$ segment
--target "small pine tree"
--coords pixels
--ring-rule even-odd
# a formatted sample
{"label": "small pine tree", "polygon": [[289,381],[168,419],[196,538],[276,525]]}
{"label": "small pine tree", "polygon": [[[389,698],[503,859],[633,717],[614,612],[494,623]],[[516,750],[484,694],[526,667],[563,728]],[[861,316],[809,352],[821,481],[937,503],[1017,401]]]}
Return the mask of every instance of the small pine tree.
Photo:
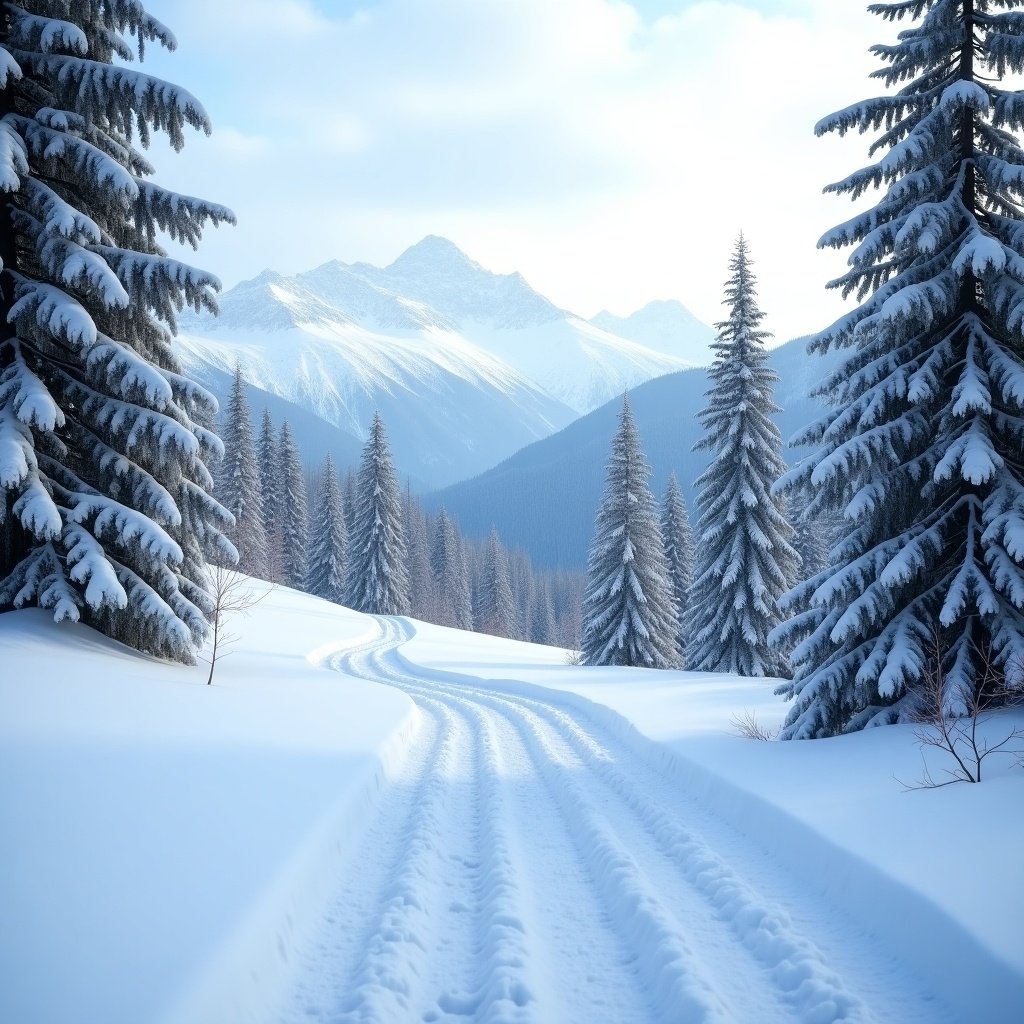
{"label": "small pine tree", "polygon": [[207,426],[217,405],[208,393],[183,376],[171,346],[178,313],[184,305],[216,312],[217,278],[166,256],[158,234],[196,245],[206,224],[235,220],[222,206],[172,192],[152,181],[153,168],[133,143],[148,147],[153,131],[164,131],[173,150],[183,147],[185,125],[210,133],[210,124],[199,103],[185,90],[122,65],[151,41],[173,50],[175,37],[136,1],[49,2],[26,0],[0,10],[0,560],[0,608],[32,604],[51,610],[56,620],[82,620],[114,638],[156,655],[192,663],[207,633],[213,604],[206,573],[206,558],[233,561],[236,553],[225,535],[232,518],[213,498],[210,471],[223,450]]}
{"label": "small pine tree", "polygon": [[1024,306],[1024,151],[1017,138],[1024,126],[1022,93],[1001,87],[1003,75],[1024,73],[1024,14],[1019,0],[922,0],[873,4],[869,10],[888,21],[909,20],[895,44],[872,47],[887,67],[873,73],[895,92],[846,107],[819,123],[815,132],[881,131],[870,151],[878,160],[826,189],[856,199],[876,187],[885,196],[826,234],[818,245],[837,248],[854,245],[845,274],[829,284],[861,304],[811,341],[811,351],[848,350],[847,356],[818,389],[833,408],[798,439],[817,448],[781,485],[810,490],[814,507],[845,512],[845,530],[831,554],[825,577],[795,589],[788,601],[795,614],[775,635],[780,643],[810,632],[794,651],[795,679],[780,691],[794,700],[781,735],[786,738],[818,737],[917,718],[931,680],[941,678],[943,711],[969,715],[982,688],[1017,674],[1024,657],[1024,360],[1021,329]]}
{"label": "small pine tree", "polygon": [[684,498],[674,472],[669,478],[661,510],[661,528],[670,574],[670,579],[677,609],[677,642],[680,653],[680,665],[684,664],[686,659],[686,626],[688,615],[688,597],[693,575],[693,538]]}
{"label": "small pine tree", "polygon": [[412,497],[411,491],[407,485],[404,512],[407,543],[408,574],[410,589],[410,615],[430,622],[436,615],[436,595],[430,566],[429,545],[426,519],[419,502]]}
{"label": "small pine tree", "polygon": [[473,629],[472,598],[464,550],[456,526],[444,507],[439,510],[435,525],[434,540],[431,556],[431,566],[434,583],[438,597],[438,624],[468,630]]}
{"label": "small pine tree", "polygon": [[278,513],[282,556],[282,582],[287,586],[300,589],[305,585],[308,573],[308,517],[306,487],[301,456],[286,419],[282,424],[279,443],[281,474],[281,493]]}
{"label": "small pine tree", "polygon": [[306,588],[309,593],[335,603],[343,604],[347,592],[345,587],[348,535],[341,491],[329,453],[325,458],[322,476],[315,506],[316,510],[311,526],[312,542],[310,546],[309,565]]}
{"label": "small pine tree", "polygon": [[263,410],[260,433],[257,445],[257,459],[261,489],[261,496],[266,542],[267,579],[280,584],[284,579],[282,541],[279,512],[281,505],[282,480],[277,435],[269,410]]}
{"label": "small pine tree", "polygon": [[643,454],[628,400],[624,398],[618,431],[613,439],[606,486],[596,521],[595,537],[590,550],[583,615],[583,658],[586,665],[614,665],[668,668],[678,664],[677,616],[654,498],[647,485],[651,471]]}
{"label": "small pine tree", "polygon": [[555,644],[556,634],[552,602],[549,585],[544,581],[540,581],[535,587],[531,618],[530,640],[535,643],[546,645]]}
{"label": "small pine tree", "polygon": [[357,610],[372,614],[409,615],[409,585],[405,536],[402,515],[402,500],[383,422],[375,412],[368,439],[363,450],[357,482],[347,584],[347,604]]}
{"label": "small pine tree", "polygon": [[226,509],[234,515],[235,523],[229,535],[239,553],[238,570],[253,576],[265,577],[269,569],[265,527],[262,486],[252,425],[241,365],[236,363],[223,431],[224,455],[217,473],[217,496]]}
{"label": "small pine tree", "polygon": [[756,288],[745,241],[741,234],[734,248],[726,290],[729,318],[717,325],[716,358],[709,372],[713,384],[699,418],[706,432],[694,449],[712,451],[712,463],[696,482],[698,512],[696,565],[688,599],[688,667],[695,670],[736,673],[747,676],[782,674],[785,660],[768,647],[768,635],[780,620],[779,599],[794,583],[799,558],[791,545],[792,532],[780,499],[770,493],[784,469],[779,430],[770,417],[779,411],[772,398],[776,375],[768,365],[764,342],[770,336],[760,328],[764,315],[756,303]]}
{"label": "small pine tree", "polygon": [[514,638],[518,635],[516,608],[514,603],[507,556],[496,529],[492,527],[486,549],[481,580],[481,593],[479,630],[490,635]]}

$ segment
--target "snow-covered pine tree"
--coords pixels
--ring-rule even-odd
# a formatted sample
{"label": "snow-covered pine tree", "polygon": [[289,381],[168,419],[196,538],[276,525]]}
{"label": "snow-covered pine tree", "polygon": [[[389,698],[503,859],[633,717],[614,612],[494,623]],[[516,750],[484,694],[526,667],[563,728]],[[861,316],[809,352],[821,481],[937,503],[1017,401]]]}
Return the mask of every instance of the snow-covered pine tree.
{"label": "snow-covered pine tree", "polygon": [[849,107],[821,120],[816,132],[881,131],[870,151],[880,159],[825,190],[858,198],[873,187],[886,190],[881,202],[828,232],[818,245],[838,248],[855,244],[846,273],[829,285],[863,301],[810,342],[813,351],[847,348],[851,353],[819,389],[834,408],[796,439],[818,449],[782,482],[785,489],[810,486],[813,510],[844,509],[845,529],[825,573],[788,595],[787,604],[798,611],[775,635],[784,644],[791,633],[811,632],[792,652],[796,678],[781,691],[794,698],[782,735],[787,738],[817,737],[912,718],[923,676],[936,673],[936,636],[949,713],[964,713],[987,664],[1002,670],[1024,658],[1024,263],[1024,154],[1013,133],[1024,129],[1024,94],[998,87],[1004,74],[1024,72],[1024,17],[1019,0],[919,0],[871,6],[886,21],[911,20],[895,44],[872,47],[886,66],[874,73],[897,91]]}
{"label": "snow-covered pine tree", "polygon": [[643,453],[628,399],[624,398],[618,429],[612,443],[605,490],[596,519],[595,535],[589,555],[583,614],[583,656],[585,664],[671,668],[679,663],[677,614],[655,501],[647,485],[651,470]]}
{"label": "snow-covered pine tree", "polygon": [[341,490],[330,454],[325,457],[322,476],[315,505],[315,513],[311,522],[311,539],[306,589],[308,593],[339,604],[344,603],[346,592],[345,588],[348,536]]}
{"label": "snow-covered pine tree", "polygon": [[474,629],[474,621],[469,567],[465,541],[457,525],[453,520],[452,524],[455,538],[454,548],[454,565],[457,582],[455,592],[455,624],[457,628],[469,631]]}
{"label": "snow-covered pine tree", "polygon": [[809,496],[803,488],[791,492],[788,516],[794,531],[793,546],[800,557],[800,579],[805,580],[818,574],[827,568],[832,535],[835,525],[833,517],[820,510],[816,512],[811,507]]}
{"label": "snow-covered pine tree", "polygon": [[406,561],[407,557],[402,510],[402,498],[383,423],[379,415],[375,412],[368,439],[363,450],[357,481],[347,583],[347,604],[354,609],[372,614],[405,615],[409,614],[409,584]]}
{"label": "snow-covered pine tree", "polygon": [[669,478],[661,509],[661,530],[670,573],[670,580],[677,610],[677,642],[680,653],[680,665],[686,662],[686,631],[689,591],[693,576],[693,537],[684,498],[674,472]]}
{"label": "snow-covered pine tree", "polygon": [[281,428],[278,447],[280,462],[280,502],[278,511],[282,566],[282,584],[301,590],[305,585],[308,573],[308,505],[302,459],[288,423],[285,419]]}
{"label": "snow-covered pine tree", "polygon": [[426,520],[422,508],[407,485],[404,508],[404,520],[407,544],[407,561],[410,601],[410,615],[431,622],[436,615],[436,597],[430,565],[428,534]]}
{"label": "snow-covered pine tree", "polygon": [[730,316],[716,325],[715,360],[709,371],[712,385],[699,418],[705,433],[693,448],[712,452],[711,464],[695,483],[698,514],[694,576],[689,595],[687,665],[692,670],[727,672],[748,676],[777,675],[784,670],[784,658],[768,647],[768,635],[780,620],[778,600],[794,583],[800,560],[791,545],[792,531],[784,513],[783,501],[770,492],[785,469],[780,433],[771,416],[779,411],[772,397],[777,374],[768,366],[764,342],[770,335],[760,328],[764,315],[756,303],[756,285],[745,240],[742,233],[735,244],[725,294]]}
{"label": "snow-covered pine tree", "polygon": [[532,610],[530,621],[530,640],[535,643],[549,645],[554,644],[556,635],[552,601],[549,587],[546,581],[537,581],[534,591]]}
{"label": "snow-covered pine tree", "polygon": [[496,529],[492,527],[488,540],[482,568],[479,631],[496,636],[514,638],[518,636],[518,618],[514,602],[507,556]]}
{"label": "snow-covered pine tree", "polygon": [[109,635],[147,652],[189,662],[206,634],[212,605],[206,582],[206,558],[233,560],[236,554],[224,534],[231,517],[211,496],[213,482],[208,469],[221,455],[220,441],[201,424],[210,421],[217,405],[209,394],[182,376],[170,344],[182,306],[215,310],[216,277],[167,257],[157,240],[158,232],[195,247],[205,224],[235,220],[225,207],[170,192],[150,180],[154,170],[133,143],[148,146],[153,131],[164,131],[173,149],[181,150],[185,124],[208,133],[211,127],[201,106],[187,91],[113,62],[132,59],[134,38],[141,59],[146,41],[174,49],[174,36],[135,0],[26,0],[0,8],[0,539],[0,606],[40,605],[60,619],[82,619]]}
{"label": "snow-covered pine tree", "polygon": [[278,583],[283,582],[283,559],[279,513],[281,502],[281,473],[277,435],[271,415],[265,407],[261,419],[261,426],[257,443],[257,460],[261,489],[261,497],[266,546],[267,580]]}
{"label": "snow-covered pine tree", "polygon": [[513,597],[514,619],[512,638],[519,639],[529,635],[535,587],[535,574],[528,554],[520,548],[509,552],[506,548],[506,554]]}
{"label": "snow-covered pine tree", "polygon": [[265,578],[269,567],[263,505],[262,484],[250,412],[241,365],[236,363],[222,434],[225,454],[217,470],[217,498],[234,515],[235,523],[228,533],[238,552],[238,569],[250,575]]}
{"label": "snow-covered pine tree", "polygon": [[463,545],[456,526],[444,507],[439,510],[435,524],[433,545],[431,555],[431,567],[438,600],[438,624],[469,630],[473,628],[471,589]]}

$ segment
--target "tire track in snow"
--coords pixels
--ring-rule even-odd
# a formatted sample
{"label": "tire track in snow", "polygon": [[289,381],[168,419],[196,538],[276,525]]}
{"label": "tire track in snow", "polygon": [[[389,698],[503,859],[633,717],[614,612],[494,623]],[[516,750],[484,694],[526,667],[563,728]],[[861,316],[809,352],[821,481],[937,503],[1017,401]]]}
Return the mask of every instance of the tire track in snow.
{"label": "tire track in snow", "polygon": [[667,912],[626,848],[573,776],[586,774],[586,765],[569,766],[546,744],[527,714],[519,709],[510,717],[508,703],[478,691],[471,694],[443,683],[426,682],[406,673],[382,655],[375,666],[386,680],[423,700],[444,695],[460,704],[480,703],[504,714],[528,752],[533,767],[555,803],[610,920],[633,951],[636,976],[643,984],[649,1008],[643,1019],[715,1024],[728,1024],[739,1019],[733,1009],[706,983],[700,960],[677,921]]}
{"label": "tire track in snow", "polygon": [[[478,766],[474,761],[475,743],[468,719],[448,702],[426,698],[416,702],[440,720],[439,739],[418,783],[407,823],[391,840],[384,888],[368,929],[361,962],[347,986],[336,1020],[348,1022],[437,1019],[434,1007],[442,984],[451,985],[456,1000],[464,989],[465,965],[472,963],[472,905],[478,859],[473,843],[477,839],[472,791]],[[371,678],[381,677],[380,654],[400,637],[393,623],[383,620],[384,636],[367,656],[350,660],[347,667]],[[443,981],[439,978],[438,960],[444,964]],[[452,974],[463,974],[452,986]]]}
{"label": "tire track in snow", "polygon": [[[639,765],[621,751],[614,759],[603,744],[564,711],[525,699],[510,699],[510,706],[528,707],[538,719],[547,723],[635,817],[675,873],[684,879],[707,908],[727,926],[737,941],[766,969],[779,994],[803,1022],[867,1022],[875,1019],[859,998],[848,991],[819,949],[794,931],[788,913],[751,889],[710,847],[682,824],[681,818],[650,796],[660,782],[646,765]],[[622,761],[631,765],[632,771],[628,776],[618,766]],[[701,909],[690,907],[684,920],[694,921],[689,915]],[[762,1020],[768,1017],[767,1007],[762,1009]]]}
{"label": "tire track in snow", "polygon": [[[872,1020],[933,1021],[944,1018],[902,993],[872,991],[871,958],[887,967],[885,952],[864,949],[849,958],[858,986],[852,991],[834,967],[838,952],[828,910],[790,882],[771,889],[789,895],[793,908],[763,894],[765,872],[752,842],[734,832],[672,784],[643,754],[589,719],[531,696],[490,688],[479,678],[418,674],[396,652],[413,631],[405,621],[381,619],[382,638],[336,660],[348,673],[396,686],[412,697],[437,734],[432,748],[403,774],[408,821],[399,826],[394,808],[373,841],[389,851],[388,868],[377,868],[379,894],[371,907],[353,905],[339,915],[361,926],[363,955],[341,983],[345,993],[322,1020],[537,1022],[666,1020],[710,1024],[750,1020],[861,1024]],[[437,902],[446,865],[462,875],[447,886],[467,895],[455,916]],[[560,896],[578,905],[584,937],[577,943]],[[468,832],[470,855],[452,854],[460,848],[451,833]],[[813,938],[830,935],[832,959]],[[558,875],[544,877],[549,858]]]}

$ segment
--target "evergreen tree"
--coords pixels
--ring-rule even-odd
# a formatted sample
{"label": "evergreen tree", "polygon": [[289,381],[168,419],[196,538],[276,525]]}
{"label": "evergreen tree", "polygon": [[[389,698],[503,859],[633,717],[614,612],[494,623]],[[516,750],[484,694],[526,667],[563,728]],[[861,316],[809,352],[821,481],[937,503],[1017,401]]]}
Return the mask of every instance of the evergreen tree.
{"label": "evergreen tree", "polygon": [[481,580],[481,598],[479,624],[479,631],[496,636],[516,638],[518,634],[518,626],[506,553],[501,543],[496,529],[492,527],[487,544]]}
{"label": "evergreen tree", "polygon": [[786,601],[797,613],[776,635],[781,644],[795,631],[811,633],[794,651],[795,679],[781,691],[794,698],[782,735],[788,738],[815,737],[914,718],[924,678],[943,678],[947,712],[966,713],[989,665],[1002,671],[1024,659],[1024,346],[1020,340],[1024,302],[1023,152],[1014,134],[1024,128],[1022,93],[999,88],[1002,75],[1024,71],[1024,23],[1020,0],[918,0],[914,3],[878,3],[869,8],[889,22],[909,18],[896,43],[872,48],[886,66],[874,74],[897,91],[849,107],[820,121],[816,132],[881,131],[870,152],[881,158],[826,190],[858,198],[872,188],[885,189],[883,199],[826,234],[819,245],[838,248],[855,244],[846,274],[829,284],[862,303],[812,340],[811,350],[849,349],[843,364],[818,388],[833,408],[798,439],[818,448],[782,485],[811,488],[813,509],[844,509],[845,528],[825,575],[795,590]]}
{"label": "evergreen tree", "polygon": [[715,359],[709,373],[712,383],[700,420],[705,432],[694,448],[712,452],[710,467],[696,480],[698,513],[696,564],[689,596],[687,665],[690,669],[754,676],[782,673],[785,660],[768,647],[768,635],[780,620],[778,600],[794,583],[799,557],[791,546],[792,530],[786,519],[781,499],[770,492],[784,469],[779,430],[770,417],[779,411],[772,398],[776,374],[768,367],[764,341],[771,336],[760,327],[764,316],[756,301],[756,285],[743,235],[735,243],[725,292],[730,317],[716,325]]}
{"label": "evergreen tree", "polygon": [[684,498],[674,472],[669,478],[661,510],[661,528],[670,574],[670,579],[677,610],[677,643],[680,653],[680,664],[684,664],[686,653],[686,629],[689,593],[693,575],[693,538]]}
{"label": "evergreen tree", "polygon": [[307,592],[338,604],[344,603],[348,536],[341,491],[330,454],[325,457],[322,476],[315,506],[315,514],[311,524],[312,542],[310,546],[309,565],[306,587]]}
{"label": "evergreen tree", "polygon": [[300,589],[305,585],[308,573],[308,514],[306,489],[302,461],[287,420],[282,423],[279,442],[281,485],[278,528],[280,533],[282,564],[282,582],[287,586]]}
{"label": "evergreen tree", "polygon": [[282,482],[277,436],[269,410],[265,408],[262,415],[261,428],[257,446],[257,455],[266,546],[267,579],[278,583],[283,582],[283,564],[282,541],[279,518]]}
{"label": "evergreen tree", "polygon": [[404,513],[407,541],[407,559],[410,594],[410,615],[431,622],[436,616],[436,597],[431,572],[426,518],[420,505],[412,496],[407,485]]}
{"label": "evergreen tree", "polygon": [[206,578],[206,558],[233,561],[236,553],[222,532],[231,526],[231,516],[213,499],[209,469],[223,452],[218,438],[205,427],[217,406],[209,394],[182,376],[171,346],[177,314],[184,305],[215,311],[216,278],[164,255],[157,233],[195,245],[206,223],[233,222],[233,215],[221,206],[171,192],[151,180],[153,169],[132,141],[148,146],[153,131],[164,131],[172,148],[181,150],[185,124],[209,133],[211,127],[200,105],[187,91],[113,62],[131,58],[133,35],[141,59],[146,41],[174,49],[174,37],[135,0],[82,0],[73,4],[23,0],[0,10],[0,579],[0,607],[33,604],[49,609],[57,620],[83,620],[115,638],[153,654],[190,662],[206,634],[213,605]]}
{"label": "evergreen tree", "polygon": [[530,640],[535,643],[547,645],[555,644],[556,636],[554,617],[550,590],[545,580],[536,584],[530,622]]}
{"label": "evergreen tree", "polygon": [[435,525],[434,540],[431,556],[431,567],[438,600],[438,624],[468,630],[473,629],[472,602],[468,573],[462,543],[455,524],[443,506],[439,511]]}
{"label": "evergreen tree", "polygon": [[244,379],[240,364],[236,364],[223,431],[224,457],[217,470],[217,498],[234,515],[235,523],[229,534],[238,552],[238,569],[256,577],[264,577],[268,572],[267,541],[264,520],[262,485]]}
{"label": "evergreen tree", "polygon": [[406,564],[406,549],[401,496],[384,426],[379,414],[375,412],[369,436],[363,450],[357,483],[347,585],[347,603],[354,609],[372,614],[405,615],[409,614],[409,583]]}
{"label": "evergreen tree", "polygon": [[654,499],[647,485],[651,471],[643,454],[628,400],[624,399],[617,433],[613,439],[606,486],[596,521],[595,537],[590,550],[583,614],[583,658],[586,665],[616,665],[667,668],[678,664],[676,609]]}
{"label": "evergreen tree", "polygon": [[790,496],[790,506],[789,517],[794,530],[793,545],[800,558],[800,580],[806,580],[821,573],[828,565],[831,536],[834,526],[832,517],[820,511],[816,514],[811,507],[806,492],[801,489],[793,492]]}

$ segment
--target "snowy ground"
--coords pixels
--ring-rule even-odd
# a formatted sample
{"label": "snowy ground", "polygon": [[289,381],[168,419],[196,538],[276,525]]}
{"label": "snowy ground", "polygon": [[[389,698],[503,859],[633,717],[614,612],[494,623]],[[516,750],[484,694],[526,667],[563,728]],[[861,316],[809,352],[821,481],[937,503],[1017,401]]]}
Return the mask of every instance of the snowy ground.
{"label": "snowy ground", "polygon": [[57,628],[37,611],[0,615],[0,1020],[133,1022],[496,1020],[500,1021],[1016,1021],[1024,998],[1024,953],[1021,948],[1024,772],[1001,764],[983,786],[905,793],[892,777],[916,778],[920,759],[908,730],[893,729],[827,742],[767,745],[728,735],[732,712],[752,707],[768,725],[783,712],[764,683],[686,674],[586,670],[566,665],[561,652],[402,621],[378,621],[277,589],[242,622],[242,639],[211,689],[203,672],[143,660],[78,627]]}

